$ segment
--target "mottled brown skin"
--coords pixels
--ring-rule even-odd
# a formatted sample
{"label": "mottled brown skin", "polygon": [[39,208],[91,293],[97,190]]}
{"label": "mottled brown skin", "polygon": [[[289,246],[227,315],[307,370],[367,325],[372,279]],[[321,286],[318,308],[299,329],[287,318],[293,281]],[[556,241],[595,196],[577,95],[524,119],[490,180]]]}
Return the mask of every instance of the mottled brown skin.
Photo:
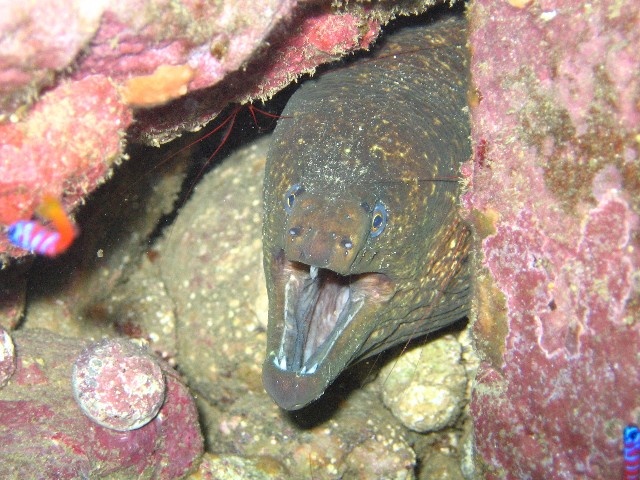
{"label": "mottled brown skin", "polygon": [[470,232],[457,213],[459,164],[471,157],[467,93],[469,80],[465,19],[453,16],[424,26],[407,28],[385,38],[372,56],[305,83],[291,98],[278,125],[268,158],[264,186],[264,262],[269,298],[267,356],[262,370],[265,388],[277,404],[288,411],[298,409],[317,399],[348,365],[394,345],[441,328],[467,315],[470,295],[469,266]]}

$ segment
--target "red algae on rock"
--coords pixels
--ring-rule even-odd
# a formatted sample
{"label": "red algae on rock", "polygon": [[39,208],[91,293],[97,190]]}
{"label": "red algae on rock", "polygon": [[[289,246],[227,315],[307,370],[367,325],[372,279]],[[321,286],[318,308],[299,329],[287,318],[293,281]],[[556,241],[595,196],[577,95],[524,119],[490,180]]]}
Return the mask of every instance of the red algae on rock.
{"label": "red algae on rock", "polygon": [[[480,367],[471,405],[478,456],[488,479],[527,478],[619,478],[623,470],[621,438],[623,426],[639,421],[640,360],[637,353],[640,342],[640,298],[637,275],[640,268],[640,176],[638,166],[638,126],[640,119],[640,4],[626,0],[618,5],[556,1],[525,3],[476,1],[471,10],[472,76],[482,99],[472,110],[474,145],[485,157],[467,165],[464,171],[471,185],[462,202],[470,219],[495,218],[492,229],[476,223],[479,234],[479,260],[485,270],[483,292],[500,291],[494,300],[481,297],[475,329],[481,356],[486,360]],[[500,332],[499,339],[487,341],[487,332]]]}
{"label": "red algae on rock", "polygon": [[[14,123],[0,124],[0,136],[4,140],[0,145],[1,164],[0,170],[0,223],[9,224],[32,217],[35,210],[46,195],[66,199],[66,207],[77,202],[103,180],[112,165],[122,154],[122,136],[131,121],[131,114],[108,78],[101,76],[92,76],[76,82],[63,85],[43,96],[41,100],[25,118]],[[0,242],[0,251],[6,250],[8,241],[3,236]],[[25,254],[16,248],[11,253]]]}
{"label": "red algae on rock", "polygon": [[119,431],[125,431],[137,429],[150,422],[157,414],[165,399],[165,383],[162,371],[152,356],[142,348],[125,339],[107,339],[90,345],[77,357],[73,370],[72,377],[74,396],[83,412],[92,420],[100,425]]}
{"label": "red algae on rock", "polygon": [[55,478],[59,480],[83,478],[154,478],[168,480],[181,477],[196,468],[203,450],[203,444],[193,399],[175,371],[159,361],[166,383],[166,399],[155,419],[146,425],[131,431],[117,431],[98,425],[82,413],[73,397],[71,383],[72,363],[87,345],[86,341],[63,337],[43,330],[15,331],[13,335],[17,353],[16,370],[10,382],[0,390],[0,478]]}

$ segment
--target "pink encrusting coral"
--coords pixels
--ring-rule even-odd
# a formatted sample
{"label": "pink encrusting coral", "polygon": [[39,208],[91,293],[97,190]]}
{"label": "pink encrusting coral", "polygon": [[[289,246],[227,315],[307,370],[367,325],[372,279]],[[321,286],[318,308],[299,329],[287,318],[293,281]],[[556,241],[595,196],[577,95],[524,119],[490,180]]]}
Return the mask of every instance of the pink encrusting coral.
{"label": "pink encrusting coral", "polygon": [[[157,361],[166,381],[166,392],[162,406],[153,420],[133,430],[119,431],[99,425],[82,413],[72,394],[71,375],[72,367],[77,358],[86,358],[87,341],[62,337],[43,330],[18,332],[14,334],[17,355],[16,370],[8,384],[0,389],[0,443],[1,447],[0,478],[49,478],[64,479],[113,477],[122,478],[148,478],[169,479],[180,478],[197,467],[203,450],[203,443],[194,401],[188,390],[175,371],[162,362]],[[139,374],[129,361],[120,365],[121,377],[130,379],[128,387],[135,388],[139,383],[131,373]],[[110,352],[114,352],[112,346],[129,340],[104,340],[100,346]],[[141,407],[134,397],[130,406],[132,412]],[[95,388],[104,388],[105,379],[99,376]],[[94,358],[93,367],[102,366],[100,359]],[[89,351],[96,351],[96,344],[89,347]],[[120,393],[116,384],[113,395]],[[141,358],[137,351],[134,360]],[[85,392],[91,387],[87,383]]]}
{"label": "pink encrusting coral", "polygon": [[135,430],[147,424],[155,418],[164,402],[166,385],[161,367],[150,353],[126,339],[103,339],[90,345],[77,357],[73,367],[72,380],[74,396],[79,406],[90,419],[100,425],[119,431]]}
{"label": "pink encrusting coral", "polygon": [[[131,113],[121,99],[115,87],[107,77],[96,75],[74,82],[67,82],[44,95],[22,121],[0,124],[0,223],[8,225],[20,220],[30,219],[45,197],[66,198],[67,208],[81,200],[103,179],[115,161],[119,159],[122,152],[124,132],[131,122]],[[8,240],[3,235],[0,241],[0,252],[8,248]],[[13,249],[16,255],[24,251]]]}
{"label": "pink encrusting coral", "polygon": [[475,331],[483,361],[472,400],[476,442],[486,478],[621,478],[623,467],[621,433],[625,425],[639,421],[640,363],[637,356],[640,342],[638,270],[640,266],[640,173],[638,131],[640,120],[640,6],[635,2],[583,4],[569,1],[499,2],[477,1],[471,11],[472,73],[479,100],[472,110],[475,157],[463,170],[471,185],[462,202],[480,235],[479,305]]}

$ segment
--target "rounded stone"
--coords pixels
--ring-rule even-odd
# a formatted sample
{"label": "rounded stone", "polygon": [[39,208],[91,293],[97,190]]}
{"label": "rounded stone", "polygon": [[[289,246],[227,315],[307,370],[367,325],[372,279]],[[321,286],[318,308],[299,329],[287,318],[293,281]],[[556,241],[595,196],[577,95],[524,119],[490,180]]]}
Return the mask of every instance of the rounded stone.
{"label": "rounded stone", "polygon": [[5,386],[15,371],[16,365],[15,348],[11,337],[7,331],[0,326],[0,387]]}
{"label": "rounded stone", "polygon": [[153,356],[145,349],[126,339],[105,339],[90,345],[77,357],[73,368],[72,379],[74,396],[82,411],[93,421],[102,426],[119,431],[128,431],[142,427],[155,418],[164,401],[166,386],[163,372]]}
{"label": "rounded stone", "polygon": [[453,424],[459,416],[466,401],[465,395],[467,383],[466,372],[462,364],[460,343],[451,335],[446,335],[421,347],[410,350],[381,370],[382,394],[384,404],[390,409],[394,416],[410,429],[419,432],[428,432],[441,430]]}

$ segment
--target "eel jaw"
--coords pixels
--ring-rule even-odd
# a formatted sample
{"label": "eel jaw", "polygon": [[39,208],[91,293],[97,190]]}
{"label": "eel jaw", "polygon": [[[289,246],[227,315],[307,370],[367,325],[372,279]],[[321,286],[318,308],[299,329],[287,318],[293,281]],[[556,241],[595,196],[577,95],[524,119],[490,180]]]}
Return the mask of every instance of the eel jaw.
{"label": "eel jaw", "polygon": [[[281,270],[275,279],[275,287],[280,289],[282,312],[275,312],[275,318],[270,318],[268,336],[279,336],[268,341],[270,348],[263,369],[263,383],[268,393],[279,406],[287,410],[299,409],[317,399],[348,364],[355,360],[370,332],[366,332],[362,337],[354,334],[354,320],[361,325],[360,317],[369,316],[372,305],[388,298],[390,282],[383,273],[366,273],[344,276],[327,269],[282,259]],[[383,295],[375,289],[382,285]]]}

